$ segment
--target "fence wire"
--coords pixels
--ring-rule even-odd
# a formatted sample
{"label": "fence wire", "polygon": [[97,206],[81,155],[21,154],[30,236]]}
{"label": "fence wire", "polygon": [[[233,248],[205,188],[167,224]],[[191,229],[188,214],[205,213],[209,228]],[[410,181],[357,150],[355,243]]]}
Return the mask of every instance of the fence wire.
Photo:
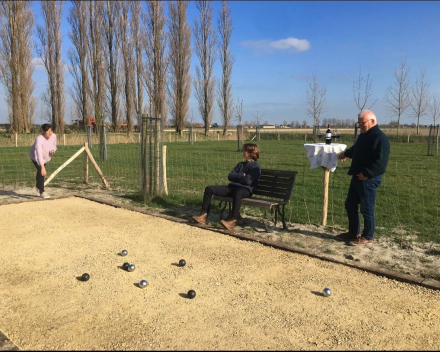
{"label": "fence wire", "polygon": [[[440,242],[440,206],[438,200],[440,196],[440,162],[438,156],[427,156],[427,139],[425,143],[391,142],[391,155],[386,173],[379,188],[376,203],[377,233],[415,236],[423,240]],[[189,207],[200,210],[204,188],[209,185],[228,184],[227,176],[231,169],[242,160],[242,153],[237,151],[237,140],[226,136],[222,140],[217,133],[212,139],[197,137],[192,145],[187,136],[178,141],[178,134],[163,137],[166,148],[166,178],[168,194],[162,197],[172,206]],[[291,170],[298,172],[290,203],[286,208],[287,221],[292,223],[320,225],[322,213],[323,168],[311,169],[303,144],[311,141],[312,135],[304,136],[283,134],[283,138],[269,138],[262,133],[258,143],[261,150],[259,162],[262,168],[272,169]],[[137,132],[128,137],[125,133],[110,133],[106,137],[106,158],[99,149],[99,135],[88,136],[93,139],[91,152],[111,187],[111,191],[123,195],[132,196],[141,192],[140,175],[141,138]],[[36,134],[20,136],[18,142],[0,135],[0,190],[30,188],[35,184],[35,169],[29,157],[29,148],[36,138]],[[330,173],[327,225],[344,230],[348,227],[344,205],[350,179],[347,173],[350,163],[349,159],[344,163],[340,163],[335,171]],[[82,154],[60,171],[47,187],[57,187],[82,190],[84,186],[84,155]],[[54,172],[82,147],[87,140],[87,135],[79,133],[58,138],[58,150],[47,165],[48,175]],[[102,180],[94,168],[89,166],[88,183],[93,186],[102,186]],[[258,208],[244,207],[243,212],[255,215],[261,215]],[[342,140],[338,141],[351,147],[351,142]]]}

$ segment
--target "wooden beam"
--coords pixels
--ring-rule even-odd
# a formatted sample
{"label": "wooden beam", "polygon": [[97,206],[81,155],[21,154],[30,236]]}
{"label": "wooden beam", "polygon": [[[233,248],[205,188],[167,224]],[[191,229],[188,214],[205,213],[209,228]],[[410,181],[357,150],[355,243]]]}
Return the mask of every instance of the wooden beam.
{"label": "wooden beam", "polygon": [[85,151],[90,159],[90,160],[101,178],[101,179],[103,183],[107,189],[110,189],[110,185],[108,183],[105,179],[103,174],[101,170],[97,164],[93,156],[88,148],[89,147],[85,148]]}
{"label": "wooden beam", "polygon": [[46,186],[57,174],[69,164],[80,154],[85,150],[85,147],[83,147],[78,151],[70,158],[63,164],[54,172],[51,174],[49,178],[45,181],[44,185]]}

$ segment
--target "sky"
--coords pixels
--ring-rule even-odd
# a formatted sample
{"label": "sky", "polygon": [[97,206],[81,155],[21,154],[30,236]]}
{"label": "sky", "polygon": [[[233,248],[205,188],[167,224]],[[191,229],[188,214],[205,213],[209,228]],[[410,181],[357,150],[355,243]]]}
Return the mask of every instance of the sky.
{"label": "sky", "polygon": [[[358,78],[370,76],[372,95],[366,106],[375,112],[379,124],[398,120],[387,109],[388,102],[384,99],[387,89],[396,85],[394,72],[405,58],[411,81],[415,81],[420,75],[420,70],[425,69],[430,94],[440,94],[440,1],[229,1],[233,24],[230,49],[234,59],[232,78],[232,94],[235,101],[243,101],[243,122],[251,122],[258,118],[271,124],[281,124],[296,121],[312,124],[313,118],[307,114],[307,93],[310,79],[314,73],[320,85],[326,88],[326,100],[321,119],[331,118],[356,120],[358,111],[353,96],[353,84]],[[47,84],[47,75],[42,65],[37,65],[34,74],[36,85],[34,95],[39,101],[35,117],[35,123],[43,123],[45,118],[40,97]],[[67,51],[71,45],[68,36],[70,28],[66,18],[70,3],[66,2],[62,27],[63,41],[63,58],[67,62]],[[202,122],[193,87],[190,102],[190,117],[196,122]],[[7,123],[7,113],[4,90],[0,86],[0,123]],[[192,27],[198,15],[195,3],[191,0],[188,11],[188,21]],[[71,123],[72,100],[66,89],[66,122]],[[401,118],[401,123],[417,123],[412,111],[408,109]],[[213,1],[214,15],[213,25],[217,26],[217,19],[221,6],[221,1]],[[42,24],[39,2],[33,2],[36,23]],[[193,53],[191,73],[195,78],[195,68],[199,63],[197,56]],[[217,59],[213,75],[219,78],[221,74],[220,64]],[[219,109],[215,104],[214,122],[221,124]],[[422,117],[421,124],[434,123],[430,117]],[[73,80],[66,70],[66,88]]]}

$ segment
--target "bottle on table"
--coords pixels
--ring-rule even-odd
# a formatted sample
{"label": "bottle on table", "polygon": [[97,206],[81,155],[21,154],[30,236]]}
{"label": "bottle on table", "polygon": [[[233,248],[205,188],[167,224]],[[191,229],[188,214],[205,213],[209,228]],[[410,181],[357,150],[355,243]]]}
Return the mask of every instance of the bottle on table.
{"label": "bottle on table", "polygon": [[328,124],[328,128],[326,132],[325,139],[325,143],[327,144],[331,144],[331,133],[330,124]]}

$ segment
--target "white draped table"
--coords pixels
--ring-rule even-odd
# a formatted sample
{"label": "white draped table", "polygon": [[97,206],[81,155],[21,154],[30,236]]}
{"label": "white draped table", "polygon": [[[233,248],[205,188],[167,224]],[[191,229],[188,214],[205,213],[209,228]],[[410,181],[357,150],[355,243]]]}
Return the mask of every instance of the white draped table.
{"label": "white draped table", "polygon": [[330,171],[334,172],[336,169],[338,161],[338,155],[345,150],[347,146],[344,144],[333,143],[328,145],[324,143],[315,143],[311,144],[303,144],[306,150],[307,156],[310,162],[310,170],[320,166],[324,169],[323,195],[322,218],[321,223],[324,227],[327,222],[328,196],[328,192],[329,178]]}

